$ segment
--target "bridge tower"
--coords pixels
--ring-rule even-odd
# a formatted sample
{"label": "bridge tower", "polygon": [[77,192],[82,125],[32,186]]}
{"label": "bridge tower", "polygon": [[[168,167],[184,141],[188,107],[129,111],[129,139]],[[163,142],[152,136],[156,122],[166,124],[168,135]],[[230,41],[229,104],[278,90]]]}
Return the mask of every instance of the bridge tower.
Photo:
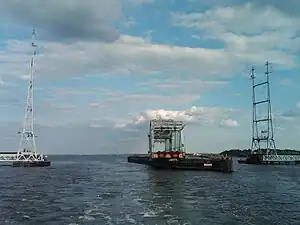
{"label": "bridge tower", "polygon": [[[277,155],[275,142],[274,137],[273,125],[272,118],[272,111],[270,95],[270,91],[269,74],[273,72],[270,69],[270,63],[267,61],[265,64],[265,76],[264,81],[259,83],[255,83],[255,69],[253,66],[251,70],[252,90],[253,113],[252,132],[252,136],[251,153],[254,154],[259,153],[257,154],[272,155]],[[256,92],[258,88],[264,88],[265,92],[263,99],[257,100],[258,96]],[[259,107],[263,107],[263,109],[265,116],[259,119],[257,111]]]}
{"label": "bridge tower", "polygon": [[19,146],[17,153],[17,160],[22,161],[27,161],[25,160],[31,161],[42,160],[44,156],[38,153],[37,152],[36,147],[36,143],[35,139],[36,137],[34,131],[34,118],[33,97],[34,65],[34,59],[36,54],[36,50],[37,46],[35,42],[36,33],[33,29],[32,35],[31,48],[32,48],[31,52],[30,69],[29,79],[28,83],[27,98],[25,106],[25,114],[23,123],[23,127],[21,132],[17,132],[21,135]]}

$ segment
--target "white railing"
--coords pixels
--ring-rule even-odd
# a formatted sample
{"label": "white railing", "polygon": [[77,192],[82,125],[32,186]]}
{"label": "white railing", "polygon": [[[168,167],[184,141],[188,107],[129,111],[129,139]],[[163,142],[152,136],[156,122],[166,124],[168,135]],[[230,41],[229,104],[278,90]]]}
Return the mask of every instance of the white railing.
{"label": "white railing", "polygon": [[281,162],[288,161],[286,162],[296,161],[300,161],[300,155],[263,155],[263,161],[273,162],[272,161],[277,162]]}

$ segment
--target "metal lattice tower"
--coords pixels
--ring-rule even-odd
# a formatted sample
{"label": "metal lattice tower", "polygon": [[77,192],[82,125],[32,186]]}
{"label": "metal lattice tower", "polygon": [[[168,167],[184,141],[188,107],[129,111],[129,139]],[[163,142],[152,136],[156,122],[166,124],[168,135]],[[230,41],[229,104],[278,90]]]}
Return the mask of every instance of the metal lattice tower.
{"label": "metal lattice tower", "polygon": [[[256,153],[270,155],[277,155],[273,129],[272,114],[270,95],[269,74],[273,72],[270,69],[270,65],[268,60],[265,65],[266,69],[265,74],[265,81],[260,83],[255,84],[255,69],[253,66],[251,70],[251,75],[253,94],[252,96],[253,100],[253,113],[252,134],[252,139],[251,152]],[[256,88],[263,85],[266,89],[267,94],[266,99],[259,101],[256,100]],[[257,118],[257,109],[258,105],[267,105],[267,114],[266,118]],[[265,125],[265,129],[263,129],[259,126],[260,124]],[[262,146],[264,143],[264,149]],[[265,153],[262,151],[265,149]]]}
{"label": "metal lattice tower", "polygon": [[159,149],[159,151],[174,152],[185,152],[184,140],[183,131],[185,124],[181,121],[170,120],[162,119],[155,119],[150,121],[149,134],[148,136],[149,140],[149,153],[156,152],[157,152],[156,148],[156,144],[161,143],[159,144],[164,144],[164,149]]}
{"label": "metal lattice tower", "polygon": [[34,62],[34,58],[36,54],[36,50],[37,46],[35,42],[36,33],[33,29],[32,36],[32,43],[31,41],[32,54],[30,62],[30,75],[28,83],[28,87],[27,100],[25,106],[25,115],[23,123],[23,128],[21,132],[18,133],[21,134],[20,142],[18,150],[17,157],[20,160],[34,160],[38,159],[41,155],[37,153],[36,148],[36,143],[35,139],[36,137],[34,133],[34,121],[33,98],[33,94]]}

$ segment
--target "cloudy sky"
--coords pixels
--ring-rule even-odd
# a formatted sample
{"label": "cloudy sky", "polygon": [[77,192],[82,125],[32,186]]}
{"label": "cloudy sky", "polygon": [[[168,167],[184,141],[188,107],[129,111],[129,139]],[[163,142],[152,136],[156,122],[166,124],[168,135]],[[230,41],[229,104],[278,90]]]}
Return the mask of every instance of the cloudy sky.
{"label": "cloudy sky", "polygon": [[[248,72],[252,65],[256,67],[258,79],[263,77],[265,60],[272,62],[271,89],[276,143],[279,148],[300,148],[300,79],[299,75],[300,23],[300,0],[254,0],[250,1],[236,0],[180,0],[77,0],[69,1],[53,0],[49,1],[31,0],[0,0],[0,134],[2,151],[16,150],[19,143],[19,137],[16,133],[20,130],[23,118],[29,69],[31,32],[34,27],[37,33],[38,54],[36,59],[35,90],[35,102],[36,132],[38,136],[38,149],[49,154],[60,153],[80,153],[84,154],[111,153],[147,152],[147,142],[148,120],[158,115],[186,121],[185,137],[187,150],[193,152],[218,152],[231,148],[249,148],[251,139],[251,83]],[[257,94],[263,96],[263,89]],[[264,108],[259,111],[263,117]]]}

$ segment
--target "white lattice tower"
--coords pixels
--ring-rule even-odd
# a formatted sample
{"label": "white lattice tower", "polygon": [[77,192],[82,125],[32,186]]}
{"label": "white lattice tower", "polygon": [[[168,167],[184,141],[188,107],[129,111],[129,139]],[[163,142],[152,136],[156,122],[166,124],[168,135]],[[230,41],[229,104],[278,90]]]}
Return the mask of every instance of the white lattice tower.
{"label": "white lattice tower", "polygon": [[33,93],[34,63],[34,58],[36,54],[36,50],[37,46],[35,42],[35,39],[36,35],[35,30],[33,30],[32,35],[32,44],[31,42],[32,53],[30,63],[30,74],[28,83],[28,87],[27,100],[25,106],[25,115],[23,123],[23,128],[21,132],[19,132],[21,135],[20,142],[17,155],[18,160],[35,160],[39,159],[41,155],[37,153],[36,148],[36,144],[34,130],[34,120],[33,97]]}

